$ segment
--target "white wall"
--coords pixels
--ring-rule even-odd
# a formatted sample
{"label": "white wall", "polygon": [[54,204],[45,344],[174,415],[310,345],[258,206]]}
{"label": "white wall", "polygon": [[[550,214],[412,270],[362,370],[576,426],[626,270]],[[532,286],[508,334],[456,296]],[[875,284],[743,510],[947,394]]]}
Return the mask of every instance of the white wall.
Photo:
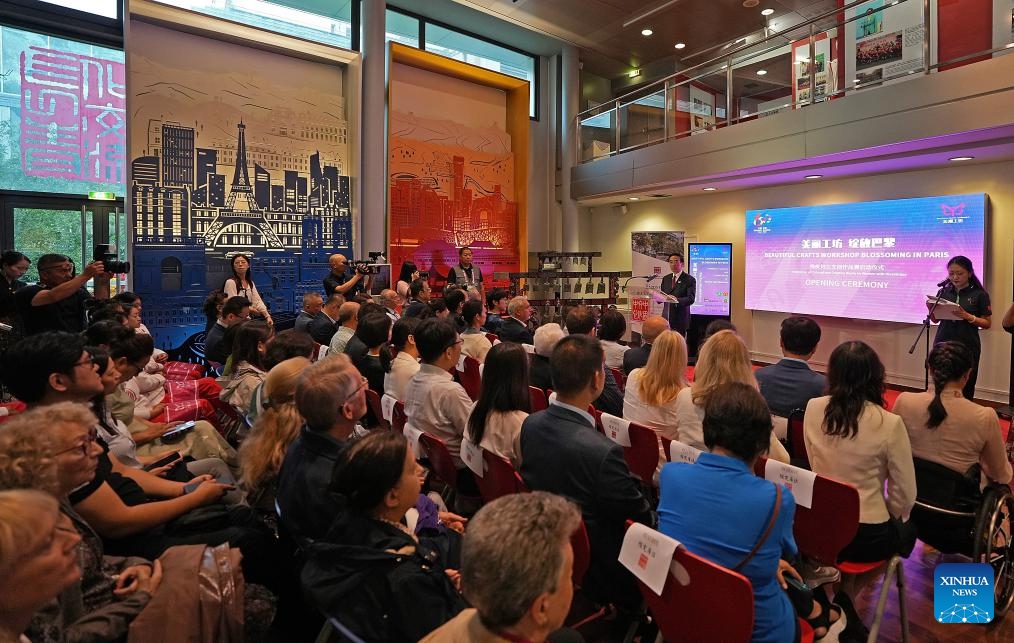
{"label": "white wall", "polygon": [[[733,321],[759,361],[773,361],[780,356],[778,331],[785,314],[746,310],[743,305],[744,277],[744,215],[748,209],[826,204],[872,200],[983,192],[989,196],[990,210],[987,227],[985,285],[993,301],[993,328],[980,334],[983,346],[976,397],[1006,402],[1008,393],[1010,337],[1000,326],[1000,320],[1012,300],[1014,219],[1014,162],[984,164],[721,193],[629,204],[626,216],[609,206],[596,207],[593,214],[584,214],[591,230],[583,247],[602,251],[604,256],[595,267],[607,270],[629,270],[631,265],[630,232],[641,230],[682,230],[704,242],[733,242]],[[830,351],[840,342],[858,338],[872,345],[881,355],[892,383],[922,388],[924,347],[909,356],[907,351],[919,330],[918,325],[833,318],[817,318],[824,332],[813,362],[818,369],[823,369]],[[940,266],[941,278],[947,268]]]}

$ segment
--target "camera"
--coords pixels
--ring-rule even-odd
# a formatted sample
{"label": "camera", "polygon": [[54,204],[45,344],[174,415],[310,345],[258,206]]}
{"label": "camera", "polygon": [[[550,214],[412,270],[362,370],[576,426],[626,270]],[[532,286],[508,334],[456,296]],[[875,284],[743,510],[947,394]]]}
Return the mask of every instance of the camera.
{"label": "camera", "polygon": [[355,272],[361,275],[372,275],[380,273],[380,265],[373,264],[369,262],[360,260],[356,261],[355,260],[350,262]]}
{"label": "camera", "polygon": [[130,262],[119,260],[115,245],[109,244],[97,244],[94,248],[94,261],[103,261],[105,272],[115,274],[120,274],[129,273],[131,266]]}

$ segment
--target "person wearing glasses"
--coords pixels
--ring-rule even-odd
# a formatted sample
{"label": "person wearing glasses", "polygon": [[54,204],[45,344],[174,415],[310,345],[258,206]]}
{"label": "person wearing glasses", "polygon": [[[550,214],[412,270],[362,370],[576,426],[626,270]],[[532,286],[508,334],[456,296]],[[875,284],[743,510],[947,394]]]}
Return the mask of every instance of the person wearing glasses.
{"label": "person wearing glasses", "polygon": [[24,326],[25,336],[53,330],[72,332],[82,332],[86,326],[86,302],[93,297],[85,288],[88,281],[94,278],[95,299],[110,299],[109,279],[112,275],[104,271],[103,261],[95,261],[87,265],[80,275],[75,275],[74,265],[70,258],[61,254],[46,254],[38,259],[39,283],[21,289],[14,295]]}

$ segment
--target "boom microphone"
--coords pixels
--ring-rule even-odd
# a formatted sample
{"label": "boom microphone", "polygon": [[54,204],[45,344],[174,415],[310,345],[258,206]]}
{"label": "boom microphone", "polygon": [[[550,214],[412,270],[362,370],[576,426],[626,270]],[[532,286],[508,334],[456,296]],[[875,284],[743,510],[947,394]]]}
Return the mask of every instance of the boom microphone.
{"label": "boom microphone", "polygon": [[936,285],[939,287],[943,287],[951,283],[949,278],[943,280]]}

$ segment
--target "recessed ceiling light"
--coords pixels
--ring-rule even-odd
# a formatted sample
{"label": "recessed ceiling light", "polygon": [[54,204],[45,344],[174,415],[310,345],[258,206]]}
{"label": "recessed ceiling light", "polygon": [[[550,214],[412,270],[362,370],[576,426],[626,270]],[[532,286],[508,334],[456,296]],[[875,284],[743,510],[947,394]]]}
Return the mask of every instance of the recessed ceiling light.
{"label": "recessed ceiling light", "polygon": [[756,72],[758,76],[759,75],[762,76],[767,74],[767,71],[762,69]]}
{"label": "recessed ceiling light", "polygon": [[703,188],[703,191],[716,191],[717,189],[717,187],[707,187]]}
{"label": "recessed ceiling light", "polygon": [[653,35],[653,30],[650,28],[644,28],[646,29],[642,29],[641,34],[646,37],[649,36]]}
{"label": "recessed ceiling light", "polygon": [[763,10],[762,9],[761,14],[763,16],[768,16],[774,13],[774,10],[770,8],[767,8]]}
{"label": "recessed ceiling light", "polygon": [[682,49],[686,47],[686,44],[681,42],[675,44],[675,48],[678,49]]}
{"label": "recessed ceiling light", "polygon": [[975,158],[972,156],[955,156],[957,157],[952,157],[947,160],[955,162],[972,160]]}
{"label": "recessed ceiling light", "polygon": [[819,179],[823,177],[823,175],[817,174],[813,174],[811,175],[806,175],[804,178],[808,180],[812,180]]}
{"label": "recessed ceiling light", "polygon": [[628,197],[628,200],[633,201],[638,201],[639,199],[639,197],[633,196],[632,197]]}
{"label": "recessed ceiling light", "polygon": [[755,7],[759,5],[759,0],[744,0],[742,4],[742,6],[747,8],[751,8]]}

